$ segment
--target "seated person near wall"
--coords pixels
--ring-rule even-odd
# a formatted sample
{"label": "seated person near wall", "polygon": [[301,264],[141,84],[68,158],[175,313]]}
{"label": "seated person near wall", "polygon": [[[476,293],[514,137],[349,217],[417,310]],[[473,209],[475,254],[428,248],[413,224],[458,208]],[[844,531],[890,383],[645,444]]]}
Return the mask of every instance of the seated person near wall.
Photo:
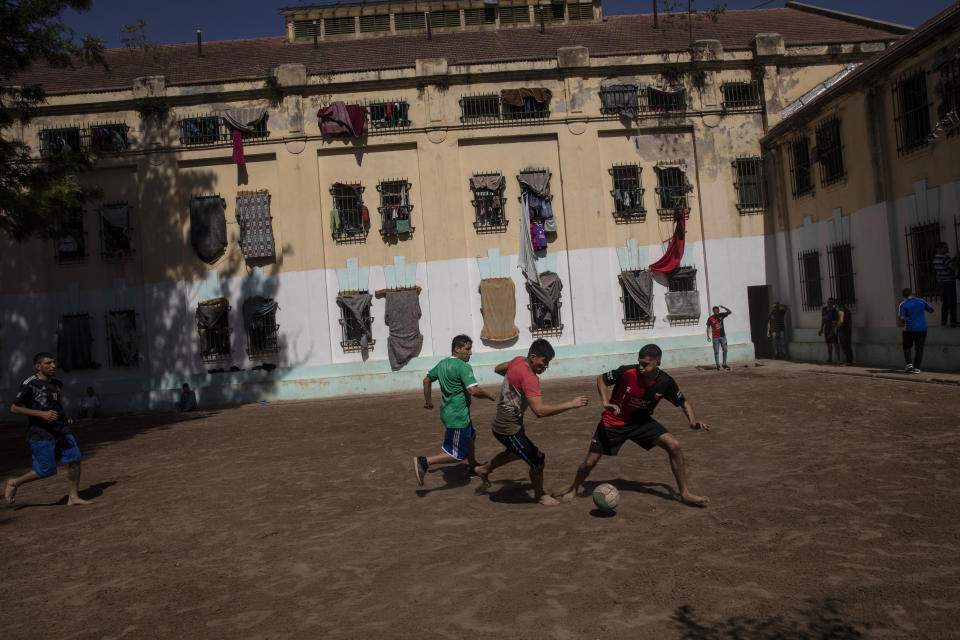
{"label": "seated person near wall", "polygon": [[93,387],[87,387],[85,396],[81,399],[78,414],[78,418],[87,418],[91,419],[95,418],[101,406],[101,402],[95,392]]}
{"label": "seated person near wall", "polygon": [[183,383],[180,399],[177,405],[177,411],[180,412],[196,411],[198,408],[196,394],[190,387],[188,383]]}

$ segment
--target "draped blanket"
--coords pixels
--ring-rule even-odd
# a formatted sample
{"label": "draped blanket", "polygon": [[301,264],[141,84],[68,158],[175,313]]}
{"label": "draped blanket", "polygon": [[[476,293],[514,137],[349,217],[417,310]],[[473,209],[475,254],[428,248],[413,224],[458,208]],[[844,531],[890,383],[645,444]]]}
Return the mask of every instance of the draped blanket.
{"label": "draped blanket", "polygon": [[250,298],[244,302],[242,310],[243,314],[244,325],[246,329],[259,328],[272,328],[272,324],[267,327],[266,322],[277,309],[278,305],[276,301],[259,298]]}
{"label": "draped blanket", "polygon": [[489,341],[509,341],[515,339],[519,334],[519,330],[514,321],[516,313],[515,285],[510,278],[489,278],[480,281],[481,308],[484,324],[481,333],[481,338]]}
{"label": "draped blanket", "polygon": [[122,313],[108,313],[107,318],[107,324],[108,338],[115,354],[123,365],[130,366],[135,364],[139,357],[139,341],[136,329],[128,314]]}
{"label": "draped blanket", "polygon": [[225,208],[225,201],[219,196],[195,198],[190,201],[191,243],[198,256],[205,262],[211,264],[216,261],[227,245],[226,219],[224,214]]}
{"label": "draped blanket", "polygon": [[196,314],[198,330],[203,332],[217,325],[226,314],[228,310],[228,301],[224,298],[217,298],[198,303]]}
{"label": "draped blanket", "polygon": [[662,257],[657,261],[649,266],[651,270],[663,273],[669,273],[675,270],[679,265],[683,257],[685,244],[685,209],[677,209],[674,214],[675,227],[675,231],[666,251]]}
{"label": "draped blanket", "polygon": [[672,318],[700,318],[699,291],[675,291],[665,293],[668,313],[668,316]]}
{"label": "draped blanket", "polygon": [[388,347],[388,356],[392,370],[397,370],[401,368],[414,357],[419,354],[423,341],[423,336],[419,329],[419,320],[421,316],[421,309],[419,303],[419,292],[415,289],[399,291],[387,291],[386,300],[385,322],[389,328]]}
{"label": "draped blanket", "polygon": [[637,305],[647,317],[652,317],[652,302],[653,276],[650,271],[645,270],[636,273],[626,272],[622,273],[620,278],[628,295]]}
{"label": "draped blanket", "polygon": [[273,257],[275,248],[272,227],[272,217],[270,211],[270,195],[266,193],[253,193],[255,194],[238,195],[236,199],[236,214],[240,229],[240,247],[245,258]]}
{"label": "draped blanket", "polygon": [[507,89],[501,90],[501,97],[506,103],[516,107],[524,107],[524,98],[531,98],[538,103],[542,103],[550,100],[552,93],[548,88],[521,88],[519,89]]}
{"label": "draped blanket", "polygon": [[372,333],[369,322],[367,320],[372,300],[372,296],[368,293],[354,295],[338,296],[336,302],[339,307],[346,312],[347,317],[351,319],[353,326],[361,331],[359,342],[362,351],[367,351],[369,342],[372,338]]}

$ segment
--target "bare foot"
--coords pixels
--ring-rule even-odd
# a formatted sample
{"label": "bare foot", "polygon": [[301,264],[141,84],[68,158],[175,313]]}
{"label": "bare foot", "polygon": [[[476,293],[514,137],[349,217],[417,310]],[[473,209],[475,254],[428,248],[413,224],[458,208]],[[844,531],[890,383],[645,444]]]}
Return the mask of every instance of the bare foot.
{"label": "bare foot", "polygon": [[482,466],[478,465],[473,467],[473,473],[479,477],[481,481],[483,489],[488,489],[491,485],[488,473],[484,471]]}
{"label": "bare foot", "polygon": [[561,495],[560,499],[562,502],[567,503],[572,502],[576,495],[576,490],[571,490]]}
{"label": "bare foot", "polygon": [[709,502],[709,498],[705,496],[698,496],[688,492],[681,495],[681,499],[685,504],[697,506],[706,506]]}
{"label": "bare foot", "polygon": [[74,497],[69,497],[67,504],[71,506],[76,505],[81,505],[92,504],[92,502],[81,498],[78,496]]}
{"label": "bare foot", "polygon": [[560,502],[548,494],[545,494],[538,499],[539,503],[546,506],[559,505]]}
{"label": "bare foot", "polygon": [[7,504],[13,504],[15,501],[15,497],[17,490],[17,486],[12,481],[8,479],[6,483],[4,494],[4,499]]}

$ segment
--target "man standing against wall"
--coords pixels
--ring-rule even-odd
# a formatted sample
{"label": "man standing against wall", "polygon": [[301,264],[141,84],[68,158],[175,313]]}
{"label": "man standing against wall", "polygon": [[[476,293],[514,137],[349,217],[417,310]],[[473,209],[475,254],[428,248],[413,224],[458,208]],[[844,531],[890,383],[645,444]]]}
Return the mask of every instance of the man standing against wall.
{"label": "man standing against wall", "polygon": [[[924,300],[914,297],[910,288],[905,288],[902,292],[904,300],[898,307],[898,319],[904,322],[903,339],[903,348],[906,364],[904,372],[919,374],[925,340],[927,332],[927,325],[925,313],[931,313],[935,310]],[[915,350],[911,359],[911,348]]]}
{"label": "man standing against wall", "polygon": [[958,259],[949,255],[949,248],[946,242],[939,242],[936,246],[936,253],[933,259],[933,264],[941,295],[941,326],[954,328],[958,327],[956,312],[957,298],[957,275]]}
{"label": "man standing against wall", "polygon": [[[719,355],[719,351],[722,347],[723,357],[722,369],[730,370],[727,361],[728,348],[724,325],[724,319],[733,313],[730,310],[722,305],[712,307],[712,316],[709,316],[706,322],[707,341],[712,341],[715,358],[715,364],[718,372],[721,368]],[[719,312],[722,307],[723,312]]]}
{"label": "man standing against wall", "polygon": [[767,336],[772,338],[775,358],[787,358],[787,352],[785,330],[785,317],[789,307],[778,302],[775,302],[768,318]]}
{"label": "man standing against wall", "polygon": [[839,320],[839,313],[835,306],[836,302],[834,298],[828,298],[827,303],[821,310],[821,323],[818,335],[824,335],[828,353],[828,358],[827,363],[832,365],[833,361],[834,351],[837,355],[838,363],[840,359],[837,331],[837,327]]}
{"label": "man standing against wall", "polygon": [[842,349],[845,360],[840,365],[851,365],[853,362],[852,337],[852,314],[847,304],[842,302],[838,304],[838,322],[836,330],[840,348]]}

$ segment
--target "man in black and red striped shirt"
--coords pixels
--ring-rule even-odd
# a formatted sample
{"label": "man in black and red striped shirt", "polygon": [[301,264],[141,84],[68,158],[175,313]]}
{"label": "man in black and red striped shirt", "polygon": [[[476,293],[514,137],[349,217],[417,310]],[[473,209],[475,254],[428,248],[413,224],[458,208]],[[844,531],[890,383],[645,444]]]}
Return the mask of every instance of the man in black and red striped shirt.
{"label": "man in black and red striped shirt", "polygon": [[597,387],[605,410],[595,432],[586,458],[577,471],[574,482],[562,497],[565,502],[571,501],[579,488],[603,455],[615,456],[626,441],[630,439],[648,451],[657,445],[668,453],[671,467],[683,502],[694,505],[706,505],[709,498],[692,494],[687,485],[683,455],[678,440],[651,416],[661,398],[665,398],[673,404],[680,407],[688,418],[691,430],[709,430],[709,425],[696,420],[692,406],[679,389],[673,378],[659,368],[663,351],[656,344],[648,344],[639,351],[637,365],[624,366],[597,377]]}

